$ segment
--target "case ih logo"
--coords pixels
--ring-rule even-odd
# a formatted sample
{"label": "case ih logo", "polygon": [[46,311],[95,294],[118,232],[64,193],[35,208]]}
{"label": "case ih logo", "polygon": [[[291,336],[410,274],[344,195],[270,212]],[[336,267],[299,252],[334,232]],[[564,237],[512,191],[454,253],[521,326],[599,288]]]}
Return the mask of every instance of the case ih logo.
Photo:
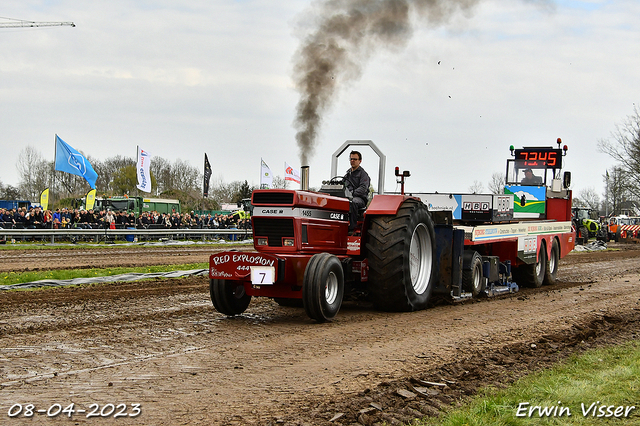
{"label": "case ih logo", "polygon": [[490,210],[490,206],[488,202],[464,202],[463,205],[463,211],[482,212],[487,212]]}
{"label": "case ih logo", "polygon": [[261,212],[263,214],[283,214],[284,212],[284,210],[280,209],[262,209]]}

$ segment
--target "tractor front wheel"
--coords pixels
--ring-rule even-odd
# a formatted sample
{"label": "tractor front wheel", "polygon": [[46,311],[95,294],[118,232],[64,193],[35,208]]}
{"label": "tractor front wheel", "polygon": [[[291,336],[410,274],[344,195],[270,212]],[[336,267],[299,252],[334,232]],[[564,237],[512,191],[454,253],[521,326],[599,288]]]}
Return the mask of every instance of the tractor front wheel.
{"label": "tractor front wheel", "polygon": [[333,319],[340,309],[344,293],[344,274],[340,260],[335,256],[328,253],[319,253],[312,256],[306,267],[303,280],[302,297],[303,305],[306,312],[309,317],[319,322],[323,322]]}
{"label": "tractor front wheel", "polygon": [[216,279],[210,279],[210,296],[213,304],[216,310],[221,313],[230,316],[241,314],[246,310],[251,300],[251,296],[246,293],[242,282]]}

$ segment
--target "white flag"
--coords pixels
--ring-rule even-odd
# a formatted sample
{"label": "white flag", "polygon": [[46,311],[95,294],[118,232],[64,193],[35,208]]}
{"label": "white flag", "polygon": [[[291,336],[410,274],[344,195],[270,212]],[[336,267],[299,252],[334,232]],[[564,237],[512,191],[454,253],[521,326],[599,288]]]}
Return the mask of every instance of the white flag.
{"label": "white flag", "polygon": [[273,178],[272,177],[271,171],[267,164],[261,159],[261,172],[260,185],[260,189],[270,189],[272,185]]}
{"label": "white flag", "polygon": [[289,180],[295,182],[299,184],[301,183],[300,172],[289,165],[285,161],[285,181]]}
{"label": "white flag", "polygon": [[150,160],[151,156],[149,152],[142,149],[138,146],[137,171],[137,179],[138,181],[137,188],[145,192],[151,192],[150,164]]}

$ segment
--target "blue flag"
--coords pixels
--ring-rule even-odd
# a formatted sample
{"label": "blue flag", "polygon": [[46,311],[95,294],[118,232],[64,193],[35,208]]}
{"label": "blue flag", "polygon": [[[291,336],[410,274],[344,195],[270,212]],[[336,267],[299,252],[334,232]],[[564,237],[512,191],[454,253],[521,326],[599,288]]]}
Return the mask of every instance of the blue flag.
{"label": "blue flag", "polygon": [[73,148],[66,143],[56,135],[55,170],[65,172],[83,177],[89,184],[92,189],[95,189],[95,183],[98,176],[86,158]]}

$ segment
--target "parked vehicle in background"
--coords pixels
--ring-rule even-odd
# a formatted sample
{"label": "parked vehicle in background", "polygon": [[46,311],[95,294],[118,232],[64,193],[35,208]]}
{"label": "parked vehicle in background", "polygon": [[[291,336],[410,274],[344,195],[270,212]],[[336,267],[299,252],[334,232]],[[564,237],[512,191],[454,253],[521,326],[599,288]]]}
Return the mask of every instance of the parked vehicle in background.
{"label": "parked vehicle in background", "polygon": [[607,241],[607,232],[601,224],[598,217],[598,212],[592,209],[579,207],[572,207],[572,220],[576,229],[576,242],[579,244],[586,244],[590,238],[596,237],[599,240]]}
{"label": "parked vehicle in background", "polygon": [[94,208],[94,210],[101,210],[124,211],[128,213],[134,213],[137,217],[143,212],[157,211],[159,214],[165,213],[169,214],[174,213],[181,213],[180,205],[180,201],[176,199],[146,198],[140,197],[114,196],[105,198],[96,198]]}
{"label": "parked vehicle in background", "polygon": [[640,217],[631,217],[624,215],[610,217],[608,220],[607,231],[608,239],[618,242],[623,242],[638,238],[640,233]]}

